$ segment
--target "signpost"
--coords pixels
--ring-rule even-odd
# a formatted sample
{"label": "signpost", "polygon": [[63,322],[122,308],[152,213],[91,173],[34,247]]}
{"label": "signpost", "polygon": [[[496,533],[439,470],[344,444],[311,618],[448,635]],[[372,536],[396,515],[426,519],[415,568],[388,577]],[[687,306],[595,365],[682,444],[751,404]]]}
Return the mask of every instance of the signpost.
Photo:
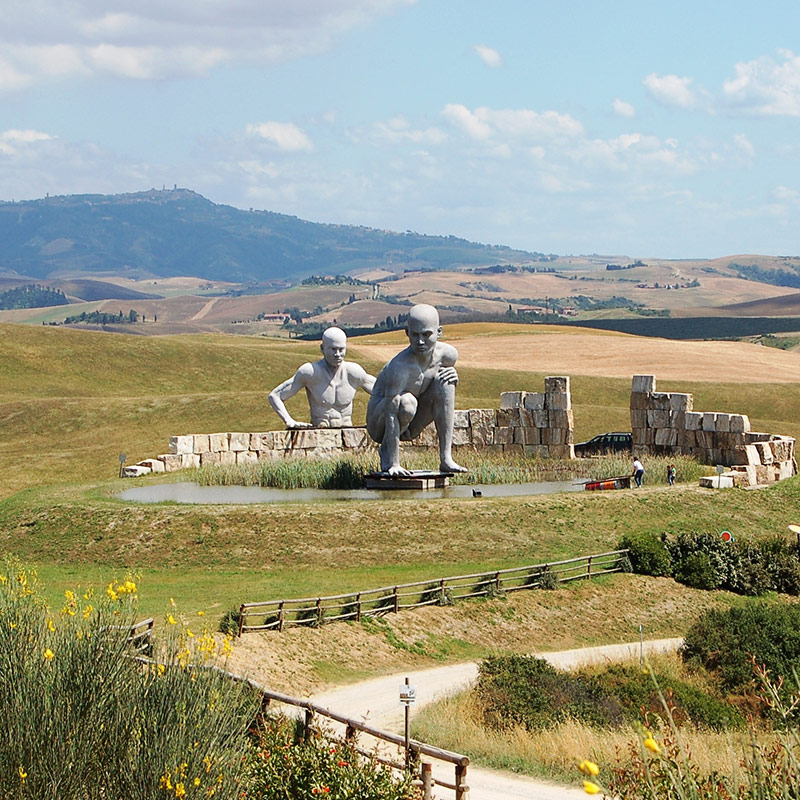
{"label": "signpost", "polygon": [[410,764],[409,731],[409,711],[410,705],[416,702],[416,686],[411,686],[407,676],[404,683],[400,687],[400,701],[404,706],[405,717],[404,730],[405,752],[405,766],[408,771]]}
{"label": "signpost", "polygon": [[122,476],[124,465],[126,461],[126,454],[122,452],[119,456],[119,477],[123,477]]}

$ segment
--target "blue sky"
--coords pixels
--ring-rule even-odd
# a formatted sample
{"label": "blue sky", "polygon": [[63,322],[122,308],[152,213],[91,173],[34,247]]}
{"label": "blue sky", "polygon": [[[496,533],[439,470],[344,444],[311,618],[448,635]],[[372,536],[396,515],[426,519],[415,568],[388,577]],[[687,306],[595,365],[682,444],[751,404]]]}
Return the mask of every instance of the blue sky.
{"label": "blue sky", "polygon": [[800,5],[795,2],[577,0],[559,4],[534,0],[165,0],[3,0],[0,34],[0,200],[20,200],[55,194],[131,192],[175,184],[196,190],[215,202],[293,214],[304,219],[446,235],[558,254],[598,253],[671,258],[712,257],[742,253],[800,255]]}

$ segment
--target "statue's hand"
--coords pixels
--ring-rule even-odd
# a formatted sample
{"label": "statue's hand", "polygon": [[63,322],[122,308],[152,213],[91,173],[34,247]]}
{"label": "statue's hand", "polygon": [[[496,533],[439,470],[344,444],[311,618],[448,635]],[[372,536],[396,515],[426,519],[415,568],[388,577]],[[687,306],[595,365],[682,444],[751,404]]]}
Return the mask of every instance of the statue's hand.
{"label": "statue's hand", "polygon": [[303,429],[310,428],[314,426],[310,423],[304,422],[299,422],[292,419],[286,423],[286,427],[288,430]]}
{"label": "statue's hand", "polygon": [[437,373],[436,379],[447,384],[457,384],[459,379],[457,372],[454,367],[441,367]]}

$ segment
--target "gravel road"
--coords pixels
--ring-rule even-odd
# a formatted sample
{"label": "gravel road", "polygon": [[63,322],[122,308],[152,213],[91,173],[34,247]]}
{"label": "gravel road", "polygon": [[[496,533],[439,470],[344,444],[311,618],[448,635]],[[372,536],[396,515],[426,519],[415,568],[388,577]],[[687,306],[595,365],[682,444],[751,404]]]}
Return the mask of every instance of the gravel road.
{"label": "gravel road", "polygon": [[[411,716],[425,705],[440,697],[468,687],[477,677],[477,663],[462,663],[377,678],[317,694],[309,698],[317,704],[356,719],[362,719],[379,728],[402,732],[404,711],[399,702],[399,690],[406,677],[417,689],[417,703],[411,706]],[[575,800],[586,795],[581,789],[536,780],[509,773],[470,766],[468,770],[469,800],[496,800],[530,798],[538,800]],[[628,660],[640,656],[640,642],[635,642],[548,653],[533,653],[561,669],[575,668],[587,664]],[[675,651],[683,640],[675,638],[643,642],[645,654]],[[446,766],[435,765],[436,773],[452,780],[452,772],[442,772]],[[453,796],[440,788],[435,794],[439,797]]]}

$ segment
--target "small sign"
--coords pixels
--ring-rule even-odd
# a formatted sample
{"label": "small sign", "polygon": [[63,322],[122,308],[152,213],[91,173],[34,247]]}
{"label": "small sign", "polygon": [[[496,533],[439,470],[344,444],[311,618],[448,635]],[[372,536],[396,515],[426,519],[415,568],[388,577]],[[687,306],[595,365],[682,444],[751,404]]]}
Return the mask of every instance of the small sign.
{"label": "small sign", "polygon": [[726,468],[722,465],[718,465],[717,464],[716,469],[718,475],[722,475]]}
{"label": "small sign", "polygon": [[122,464],[126,462],[126,455],[125,453],[121,453],[119,456],[119,460],[120,464]]}
{"label": "small sign", "polygon": [[726,530],[721,533],[721,538],[723,542],[729,543],[734,541],[734,538],[731,532]]}
{"label": "small sign", "polygon": [[789,530],[794,533],[800,535],[800,525],[792,524],[788,525]]}
{"label": "small sign", "polygon": [[416,701],[417,693],[417,687],[409,685],[403,684],[400,687],[400,702],[407,705],[414,704]]}

